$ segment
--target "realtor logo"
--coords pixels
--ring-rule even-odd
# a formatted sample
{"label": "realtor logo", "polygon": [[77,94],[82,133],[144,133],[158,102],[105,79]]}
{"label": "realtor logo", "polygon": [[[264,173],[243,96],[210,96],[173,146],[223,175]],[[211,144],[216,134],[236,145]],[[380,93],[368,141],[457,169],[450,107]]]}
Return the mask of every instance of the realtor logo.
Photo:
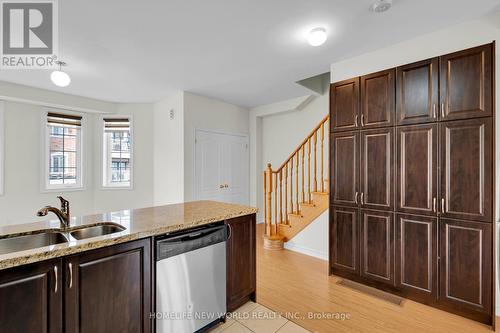
{"label": "realtor logo", "polygon": [[58,44],[57,23],[57,2],[54,0],[31,1],[7,0],[0,0],[1,7],[0,12],[1,22],[1,58],[0,69],[46,69],[55,67],[57,58],[56,53]]}

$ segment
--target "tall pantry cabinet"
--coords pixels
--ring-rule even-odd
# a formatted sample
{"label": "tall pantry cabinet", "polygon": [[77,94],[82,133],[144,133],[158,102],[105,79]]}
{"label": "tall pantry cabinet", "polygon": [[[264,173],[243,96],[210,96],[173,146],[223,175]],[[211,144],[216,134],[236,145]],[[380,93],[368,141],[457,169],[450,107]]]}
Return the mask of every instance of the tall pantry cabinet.
{"label": "tall pantry cabinet", "polygon": [[485,323],[493,325],[494,311],[494,223],[493,218],[494,188],[494,43],[477,47],[331,84],[330,93],[331,130],[330,135],[330,273],[350,279]]}

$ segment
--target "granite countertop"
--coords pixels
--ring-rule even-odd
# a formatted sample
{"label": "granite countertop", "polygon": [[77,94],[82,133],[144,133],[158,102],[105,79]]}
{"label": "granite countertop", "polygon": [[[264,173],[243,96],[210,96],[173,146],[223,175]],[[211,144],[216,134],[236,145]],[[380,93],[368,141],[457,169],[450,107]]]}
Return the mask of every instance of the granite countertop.
{"label": "granite countertop", "polygon": [[[125,230],[120,232],[92,238],[77,240],[70,237],[69,242],[33,249],[5,254],[0,254],[0,270],[94,249],[134,240],[186,229],[223,220],[256,213],[258,208],[233,204],[211,201],[196,201],[185,203],[119,211],[110,213],[92,215],[72,218],[69,230],[77,229],[83,226],[94,225],[104,222],[110,222],[124,226]],[[58,219],[48,221],[0,227],[0,238],[14,234],[27,234],[42,230],[51,230],[58,231],[60,224]]]}

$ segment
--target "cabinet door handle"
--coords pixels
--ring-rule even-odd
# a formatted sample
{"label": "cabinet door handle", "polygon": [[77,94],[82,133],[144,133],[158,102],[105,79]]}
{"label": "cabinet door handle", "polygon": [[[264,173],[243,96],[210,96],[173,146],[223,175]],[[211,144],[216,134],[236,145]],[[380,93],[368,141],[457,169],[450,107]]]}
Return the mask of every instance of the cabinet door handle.
{"label": "cabinet door handle", "polygon": [[359,194],[356,190],[355,197],[355,203],[357,206],[358,202],[358,196]]}
{"label": "cabinet door handle", "polygon": [[72,288],[73,280],[73,274],[72,263],[70,263],[68,264],[69,276],[69,286],[67,286],[71,289]]}
{"label": "cabinet door handle", "polygon": [[445,211],[445,200],[443,197],[441,200],[441,213],[443,213],[444,215]]}
{"label": "cabinet door handle", "polygon": [[364,192],[361,192],[361,203],[363,206],[364,202]]}
{"label": "cabinet door handle", "polygon": [[53,269],[55,281],[54,288],[54,293],[57,293],[58,291],[58,270],[57,266],[54,266]]}
{"label": "cabinet door handle", "polygon": [[358,115],[355,115],[355,127],[358,127]]}
{"label": "cabinet door handle", "polygon": [[231,239],[232,235],[232,228],[230,224],[226,225],[228,226],[228,232],[229,234],[227,240]]}
{"label": "cabinet door handle", "polygon": [[436,213],[437,200],[435,196],[433,199],[433,212]]}
{"label": "cabinet door handle", "polygon": [[433,118],[435,119],[437,118],[436,109],[436,103],[433,103]]}
{"label": "cabinet door handle", "polygon": [[362,114],[361,117],[361,126],[364,127],[365,126],[364,121],[364,114]]}
{"label": "cabinet door handle", "polygon": [[441,118],[444,119],[445,117],[445,104],[443,103],[441,103]]}

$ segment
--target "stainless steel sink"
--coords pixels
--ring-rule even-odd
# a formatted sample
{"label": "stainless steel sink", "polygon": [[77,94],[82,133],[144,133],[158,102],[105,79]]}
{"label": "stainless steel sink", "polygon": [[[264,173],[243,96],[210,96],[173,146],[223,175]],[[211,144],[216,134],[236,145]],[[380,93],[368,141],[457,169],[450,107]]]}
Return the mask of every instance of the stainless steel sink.
{"label": "stainless steel sink", "polygon": [[114,233],[120,232],[125,230],[127,228],[116,224],[108,223],[94,226],[81,228],[70,232],[70,235],[74,238],[78,240],[95,237],[101,236]]}
{"label": "stainless steel sink", "polygon": [[58,232],[47,231],[35,232],[37,233],[23,235],[13,236],[5,236],[4,238],[0,238],[0,254],[5,254],[20,251],[42,247],[52,245],[68,242],[67,238],[63,234]]}

